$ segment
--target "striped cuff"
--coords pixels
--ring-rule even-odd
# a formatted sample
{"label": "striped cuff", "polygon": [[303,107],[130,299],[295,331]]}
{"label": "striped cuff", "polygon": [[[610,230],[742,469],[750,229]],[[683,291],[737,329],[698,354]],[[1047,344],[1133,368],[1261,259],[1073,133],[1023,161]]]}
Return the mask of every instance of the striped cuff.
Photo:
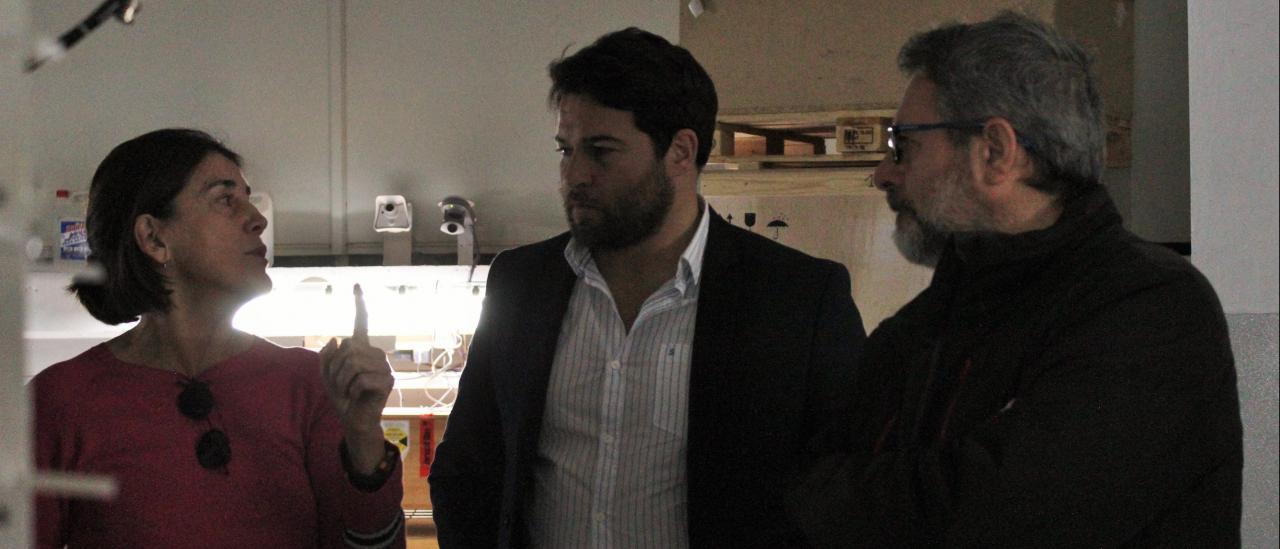
{"label": "striped cuff", "polygon": [[363,533],[348,529],[344,531],[344,540],[349,547],[359,549],[384,549],[393,545],[404,525],[404,516],[402,512],[397,512],[391,523],[380,531],[373,533]]}

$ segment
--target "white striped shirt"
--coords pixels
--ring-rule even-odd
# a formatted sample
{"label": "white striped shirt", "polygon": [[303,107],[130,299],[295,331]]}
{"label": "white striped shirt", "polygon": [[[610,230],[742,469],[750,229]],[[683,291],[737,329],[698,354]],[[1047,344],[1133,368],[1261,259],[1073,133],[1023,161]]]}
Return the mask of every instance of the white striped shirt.
{"label": "white striped shirt", "polygon": [[550,377],[534,475],[534,497],[528,510],[530,537],[534,547],[687,548],[686,437],[689,375],[700,276],[709,220],[708,209],[704,200],[698,228],[679,260],[676,275],[645,300],[628,334],[607,285],[588,250],[571,239],[564,253],[577,278],[562,326]]}

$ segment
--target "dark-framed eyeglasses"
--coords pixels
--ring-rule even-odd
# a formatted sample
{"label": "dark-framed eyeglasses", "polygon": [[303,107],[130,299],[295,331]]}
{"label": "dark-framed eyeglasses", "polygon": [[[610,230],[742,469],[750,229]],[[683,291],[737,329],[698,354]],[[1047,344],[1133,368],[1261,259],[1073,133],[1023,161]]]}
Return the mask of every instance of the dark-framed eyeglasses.
{"label": "dark-framed eyeglasses", "polygon": [[904,149],[899,141],[898,136],[910,132],[944,129],[951,129],[977,131],[984,127],[983,122],[970,121],[966,122],[944,122],[920,124],[895,124],[887,127],[887,145],[894,164],[901,164],[904,157]]}
{"label": "dark-framed eyeglasses", "polygon": [[[944,122],[919,124],[895,124],[887,127],[887,143],[893,164],[901,164],[904,157],[904,149],[898,139],[899,135],[910,132],[944,129],[964,130],[976,132],[982,129],[986,124],[981,121],[969,121],[961,122],[948,121]],[[1034,150],[1031,143],[1020,134],[1016,134],[1017,143],[1029,152]]]}
{"label": "dark-framed eyeglasses", "polygon": [[[224,469],[231,459],[231,450],[228,437],[223,431],[210,425],[209,429],[198,439],[195,450],[197,459],[203,468],[211,470]],[[196,380],[189,380],[179,384],[184,387],[177,399],[178,410],[188,418],[199,421],[207,421],[215,403],[212,393],[207,383]]]}

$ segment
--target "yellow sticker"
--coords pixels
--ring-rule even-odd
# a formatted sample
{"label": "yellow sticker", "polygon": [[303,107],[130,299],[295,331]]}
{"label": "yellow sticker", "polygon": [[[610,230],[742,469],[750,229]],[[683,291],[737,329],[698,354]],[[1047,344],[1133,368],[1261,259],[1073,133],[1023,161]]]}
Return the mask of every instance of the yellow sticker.
{"label": "yellow sticker", "polygon": [[409,421],[405,420],[384,420],[381,423],[385,439],[399,448],[402,460],[408,455],[409,445]]}

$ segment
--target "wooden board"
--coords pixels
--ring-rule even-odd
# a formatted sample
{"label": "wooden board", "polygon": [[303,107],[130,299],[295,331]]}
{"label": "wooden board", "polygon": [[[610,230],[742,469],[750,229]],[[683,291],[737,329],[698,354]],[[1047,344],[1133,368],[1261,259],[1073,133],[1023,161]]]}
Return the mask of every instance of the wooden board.
{"label": "wooden board", "polygon": [[[705,193],[708,203],[723,216],[733,216],[732,224],[742,227],[745,212],[756,213],[753,231],[814,256],[830,259],[845,265],[851,276],[851,293],[862,315],[865,329],[869,332],[927,286],[932,277],[932,269],[908,263],[898,252],[892,238],[895,214],[889,209],[881,193],[877,190],[842,193],[820,188],[783,188],[780,184],[769,191],[762,187],[745,192]],[[783,220],[788,226],[782,229],[767,227],[774,220]]]}

